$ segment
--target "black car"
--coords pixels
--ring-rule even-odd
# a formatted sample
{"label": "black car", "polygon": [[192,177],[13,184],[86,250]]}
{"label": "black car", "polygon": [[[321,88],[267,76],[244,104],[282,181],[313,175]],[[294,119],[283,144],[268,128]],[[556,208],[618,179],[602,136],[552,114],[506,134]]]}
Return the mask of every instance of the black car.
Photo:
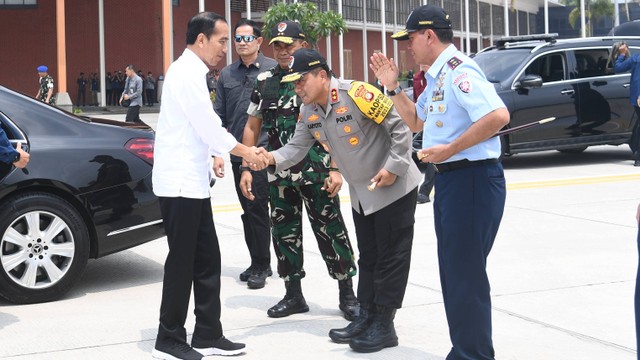
{"label": "black car", "polygon": [[612,46],[615,42],[623,40],[627,42],[632,52],[640,50],[640,37],[607,37],[558,40],[556,34],[506,37],[499,39],[494,46],[483,50],[473,57],[495,87],[511,114],[510,128],[555,116],[555,121],[503,136],[501,140],[504,155],[547,150],[556,150],[568,152],[580,152],[593,145],[618,145],[628,143],[636,120],[633,107],[629,104],[629,91],[630,73],[614,74],[613,65],[609,59]]}
{"label": "black car", "polygon": [[89,258],[97,258],[141,244],[164,235],[157,197],[152,193],[151,176],[153,161],[154,131],[145,124],[136,124],[79,117],[0,86],[0,124],[12,143],[21,143],[23,148],[30,153],[31,160],[25,169],[19,169],[7,164],[0,164],[0,296],[14,303],[31,303],[55,300],[67,292],[83,271]]}

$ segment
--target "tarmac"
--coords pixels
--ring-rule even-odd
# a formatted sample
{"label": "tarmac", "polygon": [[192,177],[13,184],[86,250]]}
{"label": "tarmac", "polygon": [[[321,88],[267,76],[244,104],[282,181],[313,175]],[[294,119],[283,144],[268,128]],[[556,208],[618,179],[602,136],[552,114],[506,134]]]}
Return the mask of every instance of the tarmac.
{"label": "tarmac", "polygon": [[[638,168],[632,167],[627,147],[594,147],[579,155],[569,155],[552,152],[516,156],[505,161],[508,190],[507,202],[500,230],[488,260],[488,273],[492,285],[493,335],[496,359],[521,360],[557,359],[562,360],[636,360],[633,296],[638,257],[634,216],[640,197]],[[241,212],[232,183],[231,171],[227,169],[228,176],[217,181],[212,190],[214,216],[222,254],[222,323],[228,339],[247,343],[247,351],[238,359],[380,359],[444,359],[451,348],[439,280],[432,203],[417,205],[410,277],[402,309],[398,310],[395,321],[400,345],[370,354],[354,353],[348,346],[331,342],[327,335],[329,329],[348,325],[339,312],[337,283],[328,276],[307,220],[304,220],[306,277],[303,281],[303,290],[310,312],[279,319],[268,318],[265,311],[284,296],[283,282],[275,275],[269,278],[265,289],[251,290],[237,278],[249,263],[240,217]],[[61,300],[50,303],[18,306],[0,302],[0,359],[24,360],[39,359],[150,359],[156,333],[164,260],[167,250],[166,240],[160,239],[126,251],[90,261],[81,281]],[[348,191],[340,192],[341,206],[354,247],[356,243]],[[99,116],[123,117],[121,109],[99,111]],[[154,126],[158,114],[143,111],[142,119]],[[186,327],[192,333],[194,317],[190,312]],[[272,266],[275,273],[276,259],[272,254]]]}

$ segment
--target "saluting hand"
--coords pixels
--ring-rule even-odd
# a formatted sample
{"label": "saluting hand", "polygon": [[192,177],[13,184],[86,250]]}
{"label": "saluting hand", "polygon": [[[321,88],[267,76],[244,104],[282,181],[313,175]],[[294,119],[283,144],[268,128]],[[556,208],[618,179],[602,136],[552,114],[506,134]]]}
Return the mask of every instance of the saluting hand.
{"label": "saluting hand", "polygon": [[393,58],[389,59],[382,53],[374,53],[370,58],[370,62],[369,66],[374,73],[376,77],[381,84],[386,87],[393,87],[397,82],[399,74],[399,70],[395,63],[394,64]]}

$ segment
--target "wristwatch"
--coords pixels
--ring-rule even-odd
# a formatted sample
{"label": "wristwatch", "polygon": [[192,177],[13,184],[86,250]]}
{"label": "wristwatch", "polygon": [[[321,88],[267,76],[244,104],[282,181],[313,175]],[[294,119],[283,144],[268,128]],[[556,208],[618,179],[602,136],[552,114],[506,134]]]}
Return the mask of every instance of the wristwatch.
{"label": "wristwatch", "polygon": [[249,167],[240,165],[239,168],[240,172],[247,171],[251,171],[251,168]]}
{"label": "wristwatch", "polygon": [[402,92],[402,89],[399,85],[396,89],[392,90],[388,90],[387,89],[386,94],[390,97],[397,95]]}

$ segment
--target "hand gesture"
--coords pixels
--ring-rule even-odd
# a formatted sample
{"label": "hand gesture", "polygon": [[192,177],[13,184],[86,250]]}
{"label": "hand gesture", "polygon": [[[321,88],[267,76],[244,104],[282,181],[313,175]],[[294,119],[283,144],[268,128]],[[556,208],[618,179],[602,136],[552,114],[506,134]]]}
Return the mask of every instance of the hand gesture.
{"label": "hand gesture", "polygon": [[263,148],[257,148],[253,146],[249,148],[249,152],[244,158],[248,164],[251,169],[256,170],[260,170],[264,169],[268,166],[270,162],[269,157],[273,157]]}
{"label": "hand gesture", "polygon": [[252,175],[250,171],[243,171],[241,175],[239,186],[243,195],[249,200],[253,201],[255,198],[251,191],[252,179]]}
{"label": "hand gesture", "polygon": [[397,84],[397,80],[399,75],[399,70],[395,63],[394,63],[393,59],[388,59],[384,54],[380,53],[374,53],[370,58],[370,62],[369,67],[374,73],[379,82],[384,86],[387,87],[395,88],[394,85]]}
{"label": "hand gesture", "polygon": [[329,197],[332,198],[336,196],[339,192],[343,183],[342,175],[337,171],[330,171],[328,175],[324,181],[324,186],[320,189],[329,192]]}
{"label": "hand gesture", "polygon": [[25,168],[30,160],[30,154],[24,151],[21,147],[21,142],[18,142],[16,148],[16,149],[20,155],[20,159],[16,162],[12,164],[17,168]]}
{"label": "hand gesture", "polygon": [[419,150],[417,153],[417,157],[421,160],[421,162],[441,163],[445,161],[454,155],[450,150],[449,144],[441,144],[428,148]]}

